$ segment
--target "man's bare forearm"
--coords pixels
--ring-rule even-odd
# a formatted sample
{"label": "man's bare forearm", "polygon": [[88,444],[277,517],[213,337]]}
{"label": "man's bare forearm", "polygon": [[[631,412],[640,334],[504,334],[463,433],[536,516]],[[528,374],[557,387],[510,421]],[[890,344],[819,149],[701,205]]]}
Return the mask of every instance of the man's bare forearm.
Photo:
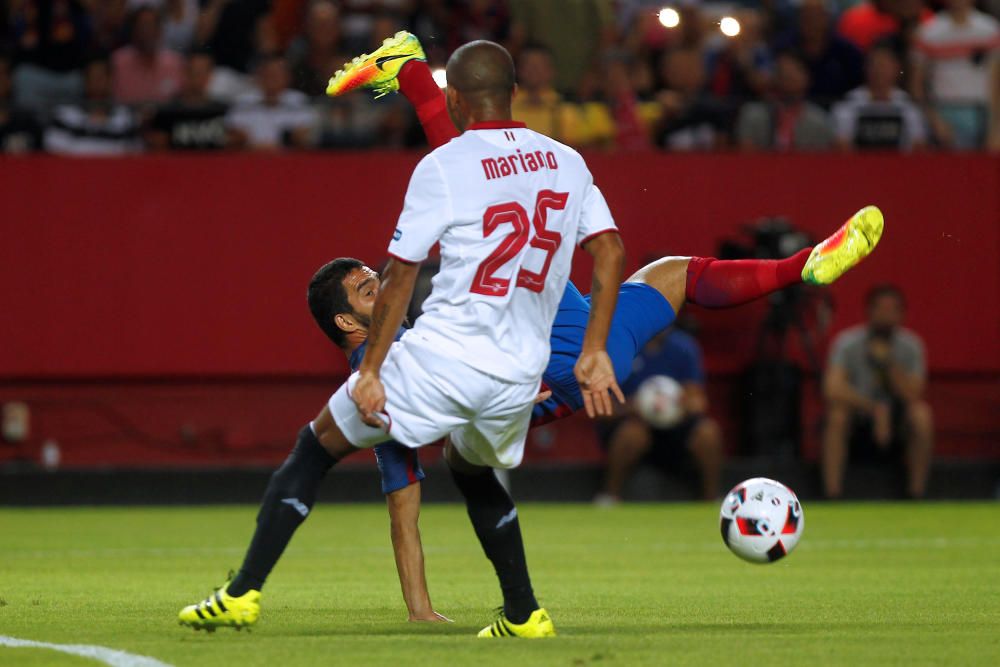
{"label": "man's bare forearm", "polygon": [[594,264],[591,294],[591,310],[582,346],[582,350],[605,349],[608,335],[616,305],[624,266],[624,247],[618,233],[609,232],[593,238],[583,248],[594,257]]}
{"label": "man's bare forearm", "polygon": [[358,371],[364,373],[378,373],[391,345],[395,341],[396,334],[403,323],[412,294],[419,269],[419,264],[410,264],[391,259],[384,273],[379,293],[373,308],[372,319],[368,334],[367,350]]}
{"label": "man's bare forearm", "polygon": [[433,620],[433,611],[426,582],[423,554],[418,522],[420,505],[420,484],[416,483],[387,495],[387,504],[390,516],[391,535],[396,565],[402,592],[409,614],[410,620]]}

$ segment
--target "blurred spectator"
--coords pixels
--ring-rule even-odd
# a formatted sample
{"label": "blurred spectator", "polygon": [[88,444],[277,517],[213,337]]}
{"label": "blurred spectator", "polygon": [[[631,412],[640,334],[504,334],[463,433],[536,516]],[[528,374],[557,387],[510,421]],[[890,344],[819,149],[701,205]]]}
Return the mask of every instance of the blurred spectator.
{"label": "blurred spectator", "polygon": [[640,101],[638,96],[633,75],[636,64],[634,59],[621,53],[609,58],[603,71],[607,102],[611,111],[610,127],[614,134],[614,145],[623,150],[640,150],[651,147],[650,129],[657,120],[660,113],[659,104]]}
{"label": "blurred spectator", "polygon": [[[609,104],[611,92],[608,77],[613,57],[607,57],[604,63],[586,74],[578,87],[576,101],[574,106],[579,114],[584,136],[578,137],[575,142],[578,146],[601,147],[611,147],[615,145],[617,130]],[[630,129],[642,135],[644,132],[641,125],[635,125]],[[639,121],[637,116],[625,120]],[[627,91],[622,91],[623,95],[628,96]],[[619,85],[625,82],[619,80]]]}
{"label": "blurred spectator", "polygon": [[554,58],[554,83],[556,90],[565,95],[573,95],[585,74],[601,61],[604,51],[614,42],[616,30],[611,0],[510,0],[511,20],[511,46],[516,54],[525,43],[543,44]]}
{"label": "blurred spectator", "polygon": [[757,11],[745,10],[737,14],[741,29],[739,34],[722,42],[721,47],[710,51],[708,56],[709,88],[713,95],[740,103],[749,99],[762,97],[769,89],[773,76],[774,61],[770,49],[763,39],[761,15]]}
{"label": "blurred spectator", "polygon": [[56,104],[78,101],[82,93],[83,85],[79,70],[87,50],[91,33],[90,18],[83,3],[78,0],[23,0],[11,6],[10,37],[14,52],[15,67],[13,84],[16,96],[15,101],[19,107],[45,111]]}
{"label": "blurred spectator", "polygon": [[376,33],[379,32],[378,24],[381,18],[383,25],[386,18],[406,15],[413,11],[417,2],[413,0],[342,0],[340,5],[344,15],[342,22],[345,49],[350,53],[357,54],[370,51],[374,45],[381,42]]}
{"label": "blurred spectator", "polygon": [[408,111],[393,95],[374,101],[370,95],[347,95],[323,99],[317,107],[318,114],[317,147],[325,149],[354,149],[371,147],[377,145],[404,148],[408,126]]}
{"label": "blurred spectator", "polygon": [[699,51],[692,49],[679,49],[665,53],[661,62],[662,77],[666,82],[669,89],[658,94],[658,100],[662,107],[662,114],[654,133],[660,146],[670,150],[710,150],[725,143],[730,126],[731,111],[725,104],[705,91],[706,76],[704,59]]}
{"label": "blurred spectator", "polygon": [[897,4],[898,0],[864,0],[843,12],[838,23],[837,29],[840,35],[863,51],[867,51],[874,43],[897,32],[901,26],[899,20],[893,11],[892,5]]}
{"label": "blurred spectator", "polygon": [[507,0],[469,0],[458,2],[451,0],[425,0],[422,4],[421,11],[416,14],[412,29],[422,41],[429,56],[443,62],[450,53],[463,44],[478,39],[485,39],[502,43],[507,42],[510,20]]}
{"label": "blurred spectator", "polygon": [[127,0],[125,4],[127,10],[131,12],[141,8],[153,8],[162,16],[162,40],[165,47],[179,53],[186,53],[193,45],[200,11],[199,0]]}
{"label": "blurred spectator", "polygon": [[205,46],[215,56],[216,68],[210,87],[210,93],[215,98],[231,102],[244,93],[252,83],[252,78],[247,76],[258,53],[266,55],[277,53],[277,38],[270,19],[271,0],[204,0],[196,32],[196,43]]}
{"label": "blurred spectator", "polygon": [[909,82],[911,78],[911,55],[914,47],[916,34],[921,24],[933,18],[933,13],[924,6],[923,0],[894,0],[893,11],[899,22],[898,30],[880,38],[870,46],[874,47],[881,46],[892,48],[899,61],[901,72],[900,81]]}
{"label": "blurred spectator", "polygon": [[287,54],[292,73],[292,87],[311,96],[319,96],[324,94],[329,78],[350,58],[341,53],[339,48],[340,36],[340,14],[336,5],[329,0],[315,0],[308,5],[303,34],[292,43]]}
{"label": "blurred spectator", "polygon": [[987,140],[992,148],[1000,150],[1000,27],[1000,21],[975,9],[973,0],[947,0],[945,9],[918,29],[915,47],[912,92],[916,99],[926,103],[938,140],[945,145],[961,149],[981,148]]}
{"label": "blurred spectator", "polygon": [[170,99],[178,92],[183,72],[183,64],[180,54],[162,47],[162,18],[158,10],[148,7],[140,7],[130,16],[129,25],[130,44],[115,51],[112,58],[115,97],[120,102],[128,104],[164,102]]}
{"label": "blurred spectator", "polygon": [[44,135],[45,149],[53,153],[72,155],[119,155],[136,152],[140,147],[137,137],[137,124],[130,108],[115,103],[112,97],[112,80],[110,64],[106,59],[96,59],[88,63],[84,71],[84,103],[75,105],[63,105],[56,108]]}
{"label": "blurred spectator", "polygon": [[652,340],[634,361],[632,374],[622,387],[627,396],[632,396],[644,381],[654,376],[665,375],[677,381],[684,388],[681,403],[685,414],[681,422],[669,428],[655,428],[639,416],[630,400],[626,417],[598,423],[598,434],[607,452],[607,469],[604,489],[594,498],[597,504],[613,504],[620,501],[625,483],[636,465],[644,460],[669,472],[694,468],[700,476],[700,494],[703,499],[714,499],[717,495],[723,455],[721,431],[717,423],[709,417],[701,350],[696,340],[689,334],[674,328]]}
{"label": "blurred spectator", "polygon": [[806,93],[809,88],[809,74],[805,64],[799,56],[790,52],[780,53],[777,60],[776,77],[777,96],[771,102],[749,102],[741,108],[737,123],[737,141],[743,150],[774,149],[781,151],[796,150],[824,150],[833,144],[833,134],[829,118],[824,110],[806,99]]}
{"label": "blurred spectator", "polygon": [[899,77],[900,63],[892,48],[876,46],[868,52],[866,71],[866,85],[850,92],[846,99],[834,107],[833,116],[837,142],[842,148],[911,150],[923,147],[926,143],[926,125],[921,111],[910,99],[909,95],[897,87]]}
{"label": "blurred spectator", "polygon": [[803,0],[799,8],[796,31],[778,40],[777,51],[791,50],[800,53],[809,70],[810,85],[808,96],[811,100],[825,107],[840,99],[849,91],[863,83],[864,56],[859,49],[835,33],[831,24],[832,19],[825,0]]}
{"label": "blurred spectator", "polygon": [[39,149],[41,141],[41,130],[33,114],[17,107],[14,103],[13,98],[11,72],[11,59],[0,52],[0,153],[12,154],[29,152]]}
{"label": "blurred spectator", "polygon": [[250,148],[258,150],[275,150],[285,147],[305,147],[309,145],[316,121],[316,114],[310,106],[307,96],[302,92],[289,89],[290,75],[286,61],[281,56],[269,56],[261,59],[256,71],[258,90],[248,94],[239,100],[228,116],[228,125],[242,134]]}
{"label": "blurred spectator", "polygon": [[842,495],[844,471],[847,460],[874,463],[885,463],[895,460],[904,464],[907,472],[906,493],[911,497],[921,497],[925,494],[933,444],[932,412],[923,398],[926,382],[926,362],[923,343],[915,333],[902,327],[905,311],[905,299],[900,289],[891,285],[880,285],[870,290],[866,300],[868,323],[842,331],[833,342],[823,385],[827,406],[825,433],[823,439],[822,468],[824,488],[827,497],[836,498]]}
{"label": "blurred spectator", "polygon": [[211,98],[207,92],[213,74],[214,62],[210,54],[196,51],[186,59],[180,93],[174,100],[158,109],[149,124],[145,136],[148,145],[154,150],[216,150],[232,146],[235,141],[234,133],[227,128],[226,121],[228,106]]}
{"label": "blurred spectator", "polygon": [[514,119],[524,122],[531,129],[568,144],[579,145],[588,139],[582,116],[578,107],[566,101],[554,88],[555,72],[552,53],[546,47],[539,45],[527,45],[522,50],[517,62],[518,89],[512,103],[512,112]]}

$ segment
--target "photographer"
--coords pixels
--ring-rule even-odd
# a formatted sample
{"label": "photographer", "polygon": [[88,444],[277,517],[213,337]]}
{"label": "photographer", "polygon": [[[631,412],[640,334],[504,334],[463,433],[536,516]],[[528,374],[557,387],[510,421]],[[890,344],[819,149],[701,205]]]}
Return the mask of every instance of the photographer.
{"label": "photographer", "polygon": [[866,301],[868,322],[841,332],[833,342],[828,366],[822,383],[827,406],[826,422],[823,440],[822,468],[824,488],[827,497],[836,498],[842,495],[844,471],[847,460],[870,463],[902,462],[907,472],[907,495],[917,499],[925,494],[933,443],[932,412],[923,398],[926,381],[926,363],[923,344],[917,335],[901,326],[905,313],[905,300],[900,288],[890,285],[881,285],[870,289]]}

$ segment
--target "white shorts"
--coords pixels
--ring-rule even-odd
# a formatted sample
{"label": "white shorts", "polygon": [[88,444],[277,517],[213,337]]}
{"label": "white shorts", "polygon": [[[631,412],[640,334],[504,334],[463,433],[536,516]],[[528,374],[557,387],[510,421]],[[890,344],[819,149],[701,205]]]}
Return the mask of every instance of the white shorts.
{"label": "white shorts", "polygon": [[329,407],[336,423],[350,443],[366,449],[391,439],[413,449],[433,443],[448,435],[464,459],[474,465],[502,468],[514,468],[521,462],[532,411],[541,381],[526,383],[508,382],[484,373],[426,347],[412,334],[408,333],[402,340],[393,344],[382,367],[380,376],[386,393],[386,406],[382,418],[388,430],[374,428],[364,423],[350,394],[358,379],[358,373],[353,373],[329,400]]}

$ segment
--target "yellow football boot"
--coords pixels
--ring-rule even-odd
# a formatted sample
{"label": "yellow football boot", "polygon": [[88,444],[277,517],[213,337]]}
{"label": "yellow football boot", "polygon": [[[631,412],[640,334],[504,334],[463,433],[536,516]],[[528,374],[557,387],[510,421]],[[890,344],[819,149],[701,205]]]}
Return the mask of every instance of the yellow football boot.
{"label": "yellow football boot", "polygon": [[801,273],[803,282],[819,285],[829,285],[857,264],[874,250],[883,233],[884,222],[882,212],[876,206],[867,206],[856,213],[836,232],[813,249]]}
{"label": "yellow football boot", "polygon": [[178,614],[179,624],[199,630],[203,629],[212,632],[219,627],[232,627],[238,630],[254,625],[259,620],[261,592],[256,590],[251,590],[239,597],[230,596],[226,591],[226,587],[222,587],[201,602],[184,607]]}
{"label": "yellow football boot", "polygon": [[543,638],[556,636],[554,625],[549,615],[545,609],[537,609],[531,615],[527,621],[522,624],[515,624],[506,619],[502,611],[494,622],[480,631],[477,636],[481,638],[515,637],[528,638]]}
{"label": "yellow football boot", "polygon": [[374,90],[377,98],[399,89],[398,74],[405,63],[415,59],[426,61],[426,55],[416,36],[406,31],[399,31],[392,37],[385,39],[382,45],[371,54],[362,54],[346,64],[330,78],[326,92],[330,96],[337,96],[359,88],[366,88]]}

